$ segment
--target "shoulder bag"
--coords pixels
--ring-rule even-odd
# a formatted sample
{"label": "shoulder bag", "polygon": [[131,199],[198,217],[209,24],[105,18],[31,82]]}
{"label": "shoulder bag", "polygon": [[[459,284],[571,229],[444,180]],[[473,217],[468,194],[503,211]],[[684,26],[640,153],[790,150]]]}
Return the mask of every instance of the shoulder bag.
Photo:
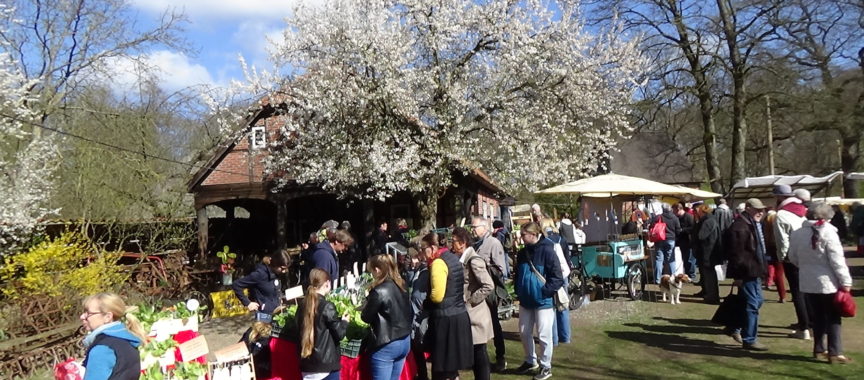
{"label": "shoulder bag", "polygon": [[[565,287],[561,286],[556,292],[553,296],[554,306],[557,311],[563,311],[568,310],[570,301],[569,296]],[[546,283],[545,277],[541,274],[539,272],[534,265],[532,260],[528,257],[528,262],[532,270],[541,282],[542,284]]]}

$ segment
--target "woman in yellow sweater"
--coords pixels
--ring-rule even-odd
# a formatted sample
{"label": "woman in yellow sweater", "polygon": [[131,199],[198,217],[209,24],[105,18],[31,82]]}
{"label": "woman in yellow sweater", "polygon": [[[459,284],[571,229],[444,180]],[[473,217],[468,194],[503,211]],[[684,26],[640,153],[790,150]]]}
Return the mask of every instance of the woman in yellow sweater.
{"label": "woman in yellow sweater", "polygon": [[433,260],[430,267],[430,276],[431,288],[427,304],[430,317],[429,330],[425,340],[430,346],[432,369],[432,379],[457,379],[459,370],[473,368],[473,345],[471,324],[464,300],[464,272],[462,264],[457,256],[446,249],[440,256]]}

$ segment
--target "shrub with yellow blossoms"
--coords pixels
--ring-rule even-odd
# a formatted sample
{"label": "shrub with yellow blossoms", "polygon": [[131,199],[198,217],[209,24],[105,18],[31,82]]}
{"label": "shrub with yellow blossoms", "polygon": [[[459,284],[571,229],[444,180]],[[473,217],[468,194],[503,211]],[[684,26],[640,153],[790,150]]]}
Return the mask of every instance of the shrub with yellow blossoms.
{"label": "shrub with yellow blossoms", "polygon": [[0,281],[3,295],[13,300],[37,296],[84,295],[107,291],[115,291],[127,280],[128,276],[123,267],[116,264],[121,252],[109,252],[100,248],[87,238],[76,232],[66,232],[51,240],[47,240],[34,246],[27,251],[7,258],[0,268]]}

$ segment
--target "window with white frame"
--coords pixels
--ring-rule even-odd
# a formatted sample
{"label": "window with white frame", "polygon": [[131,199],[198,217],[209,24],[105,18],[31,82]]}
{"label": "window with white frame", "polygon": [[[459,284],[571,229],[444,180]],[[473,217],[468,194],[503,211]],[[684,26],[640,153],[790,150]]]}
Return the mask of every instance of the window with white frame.
{"label": "window with white frame", "polygon": [[251,129],[251,137],[250,135],[251,143],[251,147],[254,149],[261,149],[266,147],[266,131],[264,126],[256,126]]}

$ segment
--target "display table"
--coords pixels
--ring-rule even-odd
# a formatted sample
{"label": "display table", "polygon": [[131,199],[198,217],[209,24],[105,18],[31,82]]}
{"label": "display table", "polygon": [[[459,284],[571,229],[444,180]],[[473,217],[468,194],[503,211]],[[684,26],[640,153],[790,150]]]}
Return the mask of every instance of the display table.
{"label": "display table", "polygon": [[[299,353],[297,344],[288,340],[273,337],[270,342],[271,362],[271,376],[268,380],[302,380],[302,377],[299,366]],[[341,357],[341,371],[340,376],[341,380],[371,380],[371,374],[368,357],[364,354],[362,354],[356,358],[352,358],[344,356]],[[417,372],[416,364],[414,360],[413,355],[409,352],[404,365],[400,380],[413,380],[414,376]]]}

